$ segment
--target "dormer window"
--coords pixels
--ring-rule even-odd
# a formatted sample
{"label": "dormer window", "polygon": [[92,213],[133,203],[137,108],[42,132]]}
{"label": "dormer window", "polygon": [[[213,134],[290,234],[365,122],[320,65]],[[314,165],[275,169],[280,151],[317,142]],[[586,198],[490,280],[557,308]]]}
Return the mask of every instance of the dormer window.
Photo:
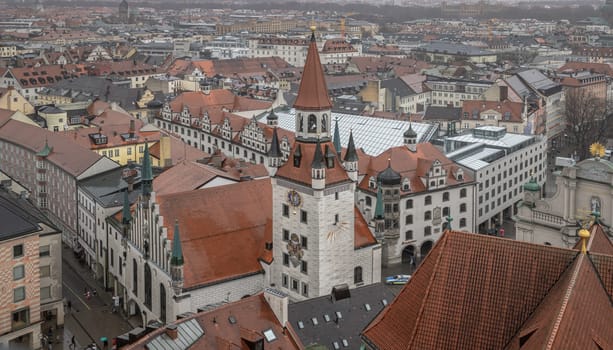
{"label": "dormer window", "polygon": [[376,188],[376,181],[375,177],[370,177],[369,182],[369,188],[373,188],[372,189]]}
{"label": "dormer window", "polygon": [[317,118],[314,114],[310,114],[308,117],[308,132],[311,133],[317,133]]}
{"label": "dormer window", "polygon": [[402,190],[406,192],[410,191],[410,182],[408,178],[405,178],[402,183]]}

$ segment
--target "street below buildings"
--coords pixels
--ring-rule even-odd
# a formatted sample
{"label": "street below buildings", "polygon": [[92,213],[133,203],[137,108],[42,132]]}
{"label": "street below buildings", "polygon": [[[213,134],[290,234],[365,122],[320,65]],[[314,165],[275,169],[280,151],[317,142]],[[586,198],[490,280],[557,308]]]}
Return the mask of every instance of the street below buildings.
{"label": "street below buildings", "polygon": [[[100,338],[106,337],[108,341],[108,349],[110,349],[113,338],[134,328],[118,313],[112,313],[111,307],[112,295],[104,290],[100,284],[94,280],[91,270],[85,265],[81,265],[68,247],[64,247],[62,260],[63,290],[65,309],[65,323],[64,327],[54,331],[55,339],[54,350],[69,349],[73,335],[76,343],[76,349],[81,349],[95,342],[100,349],[104,349],[104,345]],[[43,332],[47,329],[43,324]],[[70,301],[71,308],[67,306]],[[88,297],[86,291],[90,292]],[[60,336],[58,342],[58,332]]]}

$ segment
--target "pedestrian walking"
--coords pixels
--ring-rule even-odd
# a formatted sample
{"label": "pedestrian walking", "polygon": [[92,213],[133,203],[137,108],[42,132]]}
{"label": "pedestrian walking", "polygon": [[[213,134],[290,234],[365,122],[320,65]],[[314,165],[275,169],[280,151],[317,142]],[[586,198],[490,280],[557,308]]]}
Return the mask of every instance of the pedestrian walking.
{"label": "pedestrian walking", "polygon": [[76,347],[75,337],[74,334],[71,338],[70,344],[69,347],[71,350],[74,350]]}
{"label": "pedestrian walking", "polygon": [[72,305],[70,300],[68,300],[67,303],[67,309],[69,313],[71,310]]}
{"label": "pedestrian walking", "polygon": [[505,232],[504,228],[500,228],[499,232],[501,237],[504,237],[505,233]]}

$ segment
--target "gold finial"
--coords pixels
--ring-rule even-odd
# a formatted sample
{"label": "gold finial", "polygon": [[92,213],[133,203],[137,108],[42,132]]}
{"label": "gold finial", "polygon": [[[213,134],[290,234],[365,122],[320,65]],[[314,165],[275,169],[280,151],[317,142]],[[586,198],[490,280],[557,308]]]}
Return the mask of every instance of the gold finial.
{"label": "gold finial", "polygon": [[595,143],[591,144],[589,150],[592,156],[596,158],[600,158],[604,156],[606,151],[605,147],[601,144],[597,142],[598,143]]}
{"label": "gold finial", "polygon": [[582,241],[582,246],[581,251],[584,255],[587,251],[587,247],[586,249],[587,241],[590,236],[590,231],[585,228],[583,228],[579,230],[578,235],[580,237]]}
{"label": "gold finial", "polygon": [[312,32],[313,33],[315,32],[316,28],[317,27],[313,24],[315,23],[311,24],[310,29]]}

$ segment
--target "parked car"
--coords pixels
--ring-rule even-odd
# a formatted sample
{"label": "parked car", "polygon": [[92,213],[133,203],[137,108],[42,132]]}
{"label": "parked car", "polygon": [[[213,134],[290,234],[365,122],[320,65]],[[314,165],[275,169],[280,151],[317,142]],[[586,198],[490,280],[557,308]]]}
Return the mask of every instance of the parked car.
{"label": "parked car", "polygon": [[411,277],[411,275],[396,275],[392,276],[386,277],[385,282],[386,284],[399,285],[403,285],[407,283]]}

